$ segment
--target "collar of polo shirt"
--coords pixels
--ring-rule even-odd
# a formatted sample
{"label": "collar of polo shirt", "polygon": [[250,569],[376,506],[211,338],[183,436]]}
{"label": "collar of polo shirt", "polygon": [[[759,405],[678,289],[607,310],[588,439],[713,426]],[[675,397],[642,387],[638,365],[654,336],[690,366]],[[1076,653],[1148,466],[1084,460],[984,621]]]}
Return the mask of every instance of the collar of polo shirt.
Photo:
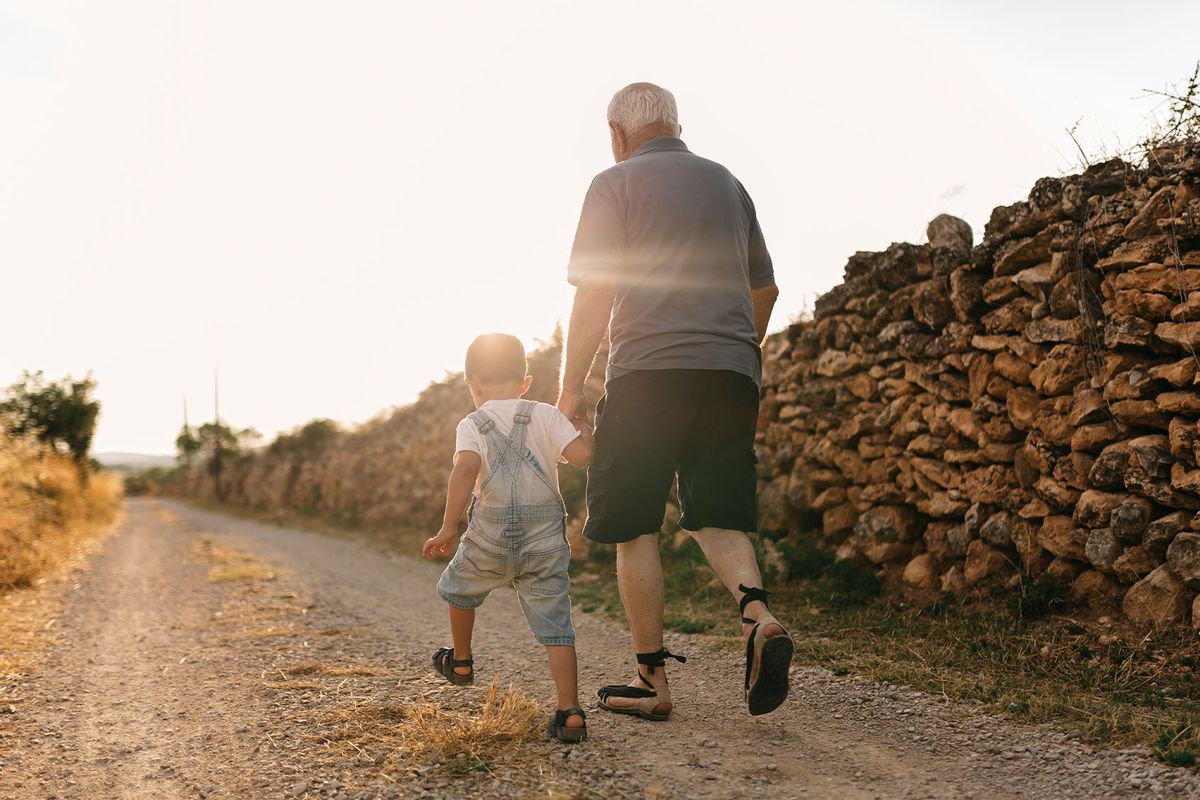
{"label": "collar of polo shirt", "polygon": [[644,144],[637,148],[630,158],[634,158],[640,155],[654,152],[669,151],[679,151],[688,152],[687,146],[680,138],[672,136],[660,136]]}

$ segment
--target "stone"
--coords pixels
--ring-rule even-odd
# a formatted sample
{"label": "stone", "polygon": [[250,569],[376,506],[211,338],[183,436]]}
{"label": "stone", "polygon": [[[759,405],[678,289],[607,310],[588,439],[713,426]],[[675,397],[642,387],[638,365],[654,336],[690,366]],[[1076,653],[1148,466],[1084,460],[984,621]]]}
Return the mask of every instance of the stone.
{"label": "stone", "polygon": [[1132,455],[1127,444],[1123,443],[1117,443],[1106,446],[1095,460],[1088,474],[1088,480],[1091,485],[1099,489],[1124,489],[1124,474],[1129,464]]}
{"label": "stone", "polygon": [[1097,390],[1082,385],[1075,390],[1068,419],[1069,424],[1077,427],[1081,425],[1102,422],[1109,418],[1107,405],[1102,394]]}
{"label": "stone", "polygon": [[1080,562],[1087,561],[1085,549],[1077,540],[1076,533],[1078,529],[1071,518],[1067,516],[1049,516],[1044,519],[1042,525],[1037,534],[1038,541],[1041,546],[1055,557]]}
{"label": "stone", "polygon": [[1175,302],[1167,296],[1153,292],[1144,292],[1135,290],[1116,291],[1112,311],[1119,316],[1133,316],[1151,322],[1161,322],[1169,319]]}
{"label": "stone", "polygon": [[1128,445],[1130,451],[1138,466],[1148,474],[1154,476],[1164,476],[1168,474],[1171,466],[1174,462],[1174,458],[1171,454],[1168,436],[1161,434],[1151,434],[1129,440]]}
{"label": "stone", "polygon": [[1006,350],[997,353],[993,362],[993,367],[996,372],[1014,384],[1025,385],[1029,384],[1029,377],[1034,366]]}
{"label": "stone", "polygon": [[1113,511],[1119,506],[1124,499],[1124,495],[1103,492],[1095,490],[1087,490],[1082,493],[1073,515],[1073,521],[1076,526],[1090,529],[1102,527],[1108,525]]}
{"label": "stone", "polygon": [[857,508],[853,503],[848,502],[833,507],[825,511],[822,516],[822,529],[825,536],[834,539],[854,528],[859,516]]}
{"label": "stone", "polygon": [[1159,518],[1150,523],[1143,535],[1143,545],[1150,555],[1160,561],[1165,560],[1169,546],[1179,532],[1188,528],[1193,515],[1183,511],[1176,511]]}
{"label": "stone", "polygon": [[937,576],[933,568],[933,559],[929,553],[923,553],[913,558],[906,566],[902,574],[902,580],[910,587],[923,591],[931,591],[935,585]]}
{"label": "stone", "polygon": [[1159,365],[1150,368],[1149,372],[1151,379],[1168,382],[1177,389],[1192,385],[1197,372],[1197,362],[1195,358],[1190,356],[1172,363]]}
{"label": "stone", "polygon": [[1035,391],[1021,387],[1009,392],[1007,400],[1007,411],[1012,424],[1017,428],[1024,431],[1032,430],[1040,407],[1040,399]]}
{"label": "stone", "polygon": [[1187,470],[1183,464],[1177,462],[1172,465],[1170,473],[1171,486],[1175,489],[1195,495],[1200,495],[1200,470]]}
{"label": "stone", "polygon": [[1068,342],[1072,343],[1081,341],[1085,333],[1085,326],[1082,318],[1078,317],[1066,320],[1049,317],[1036,319],[1026,324],[1024,330],[1025,337],[1034,343],[1055,343]]}
{"label": "stone", "polygon": [[1168,426],[1168,447],[1170,455],[1177,460],[1190,462],[1196,464],[1196,448],[1198,437],[1198,430],[1196,422],[1179,418],[1172,418]]}
{"label": "stone", "polygon": [[1122,610],[1126,619],[1133,625],[1143,628],[1161,629],[1178,625],[1187,621],[1193,599],[1192,594],[1178,577],[1167,566],[1159,566],[1129,589],[1122,603]]}
{"label": "stone", "polygon": [[1012,534],[1015,520],[1011,514],[1003,511],[994,514],[987,518],[980,527],[979,532],[980,539],[991,546],[999,548],[1007,548],[1013,545]]}
{"label": "stone", "polygon": [[1049,477],[1043,476],[1036,481],[1034,488],[1038,495],[1043,498],[1054,511],[1064,512],[1070,510],[1078,500],[1080,493]]}
{"label": "stone", "polygon": [[966,586],[962,565],[956,563],[942,575],[940,581],[940,588],[943,593],[950,593],[959,591]]}
{"label": "stone", "polygon": [[1109,527],[1118,540],[1125,543],[1137,543],[1141,541],[1144,533],[1150,522],[1153,511],[1153,506],[1147,499],[1136,497],[1125,497],[1111,513]]}
{"label": "stone", "polygon": [[1158,564],[1150,555],[1142,545],[1137,545],[1127,548],[1113,563],[1113,572],[1120,581],[1125,584],[1132,584],[1149,574]]}
{"label": "stone", "polygon": [[1189,391],[1172,391],[1161,393],[1154,399],[1158,410],[1167,414],[1186,415],[1192,417],[1200,416],[1200,394]]}
{"label": "stone", "polygon": [[1172,292],[1188,292],[1200,290],[1200,269],[1179,269],[1154,262],[1123,272],[1114,277],[1113,286],[1115,290],[1134,290],[1146,292],[1153,292],[1169,287]]}
{"label": "stone", "polygon": [[1163,322],[1156,325],[1153,333],[1160,341],[1190,350],[1195,349],[1200,343],[1200,322]]}
{"label": "stone", "polygon": [[1114,419],[1129,428],[1148,427],[1166,429],[1169,421],[1169,416],[1161,412],[1154,400],[1136,400],[1131,399],[1114,402],[1110,406],[1110,410]]}
{"label": "stone", "polygon": [[1109,528],[1091,530],[1088,536],[1085,550],[1088,561],[1098,570],[1107,574],[1113,574],[1113,563],[1123,552],[1122,546]]}
{"label": "stone", "polygon": [[1072,451],[1085,452],[1095,452],[1099,451],[1120,438],[1124,429],[1116,420],[1092,425],[1082,425],[1071,436],[1070,447]]}
{"label": "stone", "polygon": [[994,266],[994,274],[998,276],[1012,275],[1026,268],[1051,259],[1050,246],[1056,230],[1051,226],[1043,229],[1035,235],[1026,239],[1018,240],[1005,245],[997,256]]}
{"label": "stone", "polygon": [[970,323],[979,317],[977,311],[983,299],[983,282],[979,275],[961,266],[950,274],[950,298],[956,318],[962,323]]}
{"label": "stone", "polygon": [[815,511],[823,512],[840,505],[846,502],[847,494],[845,488],[840,486],[832,486],[821,491],[810,501],[808,501],[808,507]]}
{"label": "stone", "polygon": [[931,280],[917,285],[914,289],[911,304],[913,315],[915,319],[934,331],[940,331],[950,320],[954,319],[954,309],[949,295],[942,280]]}
{"label": "stone", "polygon": [[817,374],[826,377],[837,377],[861,369],[865,362],[863,355],[834,350],[825,350],[818,359],[816,369]]}
{"label": "stone", "polygon": [[1060,558],[1054,558],[1045,569],[1045,574],[1052,580],[1060,584],[1065,585],[1072,583],[1086,568],[1081,562]]}
{"label": "stone", "polygon": [[967,585],[973,585],[993,576],[1012,570],[1013,566],[1003,553],[979,540],[973,540],[967,548],[966,560],[963,569],[963,575]]}
{"label": "stone", "polygon": [[1035,576],[1044,572],[1053,558],[1038,542],[1035,526],[1023,521],[1016,521],[1012,527],[1011,538],[1024,569],[1028,573]]}
{"label": "stone", "polygon": [[1114,609],[1121,599],[1122,589],[1113,577],[1096,570],[1084,570],[1078,574],[1071,585],[1070,598],[1075,604],[1103,612]]}
{"label": "stone", "polygon": [[946,214],[940,214],[928,223],[926,231],[926,236],[931,247],[945,249],[969,255],[973,246],[973,233],[969,224],[962,219]]}
{"label": "stone", "polygon": [[1068,393],[1086,377],[1084,350],[1074,345],[1060,344],[1052,348],[1045,360],[1031,371],[1030,378],[1033,386],[1040,394],[1053,396]]}
{"label": "stone", "polygon": [[1027,322],[1032,316],[1034,301],[1027,297],[1018,297],[984,315],[980,320],[986,333],[995,335],[1008,333],[1013,334],[1022,333]]}
{"label": "stone", "polygon": [[1179,577],[1186,586],[1193,590],[1200,590],[1200,533],[1189,531],[1179,532],[1167,549],[1166,564],[1173,573]]}
{"label": "stone", "polygon": [[869,510],[861,515],[854,527],[851,537],[852,542],[865,557],[873,563],[880,564],[891,561],[905,554],[911,550],[910,542],[917,527],[917,516],[913,509],[903,506],[881,506]]}
{"label": "stone", "polygon": [[1154,324],[1135,316],[1124,316],[1110,319],[1105,323],[1103,335],[1104,346],[1109,349],[1115,349],[1119,347],[1146,347],[1150,345],[1154,336]]}

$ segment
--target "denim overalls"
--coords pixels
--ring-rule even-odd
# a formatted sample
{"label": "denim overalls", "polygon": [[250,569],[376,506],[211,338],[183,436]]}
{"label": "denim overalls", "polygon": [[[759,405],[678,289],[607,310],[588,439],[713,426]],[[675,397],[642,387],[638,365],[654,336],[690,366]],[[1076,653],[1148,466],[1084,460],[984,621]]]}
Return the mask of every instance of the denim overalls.
{"label": "denim overalls", "polygon": [[438,593],[447,603],[462,608],[478,608],[492,590],[511,583],[515,587],[524,614],[538,641],[544,645],[575,645],[575,635],[571,622],[568,571],[570,552],[565,536],[565,506],[552,481],[544,473],[525,443],[535,404],[532,400],[519,403],[510,433],[503,437],[486,411],[476,410],[469,417],[489,445],[490,459],[485,480],[474,497],[468,515],[468,525],[456,553],[438,581]]}

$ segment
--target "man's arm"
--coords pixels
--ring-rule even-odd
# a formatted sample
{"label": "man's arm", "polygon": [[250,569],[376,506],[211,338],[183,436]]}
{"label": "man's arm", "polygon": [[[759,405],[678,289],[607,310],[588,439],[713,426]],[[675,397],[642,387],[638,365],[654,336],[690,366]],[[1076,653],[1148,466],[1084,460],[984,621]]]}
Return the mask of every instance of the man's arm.
{"label": "man's arm", "polygon": [[575,420],[586,416],[583,388],[601,340],[608,328],[615,296],[614,289],[605,283],[593,280],[582,283],[576,290],[568,331],[562,373],[562,384],[557,406],[568,419]]}
{"label": "man's arm", "polygon": [[765,339],[772,311],[779,294],[779,288],[773,284],[768,286],[752,290],[751,295],[754,318],[754,324],[760,346]]}

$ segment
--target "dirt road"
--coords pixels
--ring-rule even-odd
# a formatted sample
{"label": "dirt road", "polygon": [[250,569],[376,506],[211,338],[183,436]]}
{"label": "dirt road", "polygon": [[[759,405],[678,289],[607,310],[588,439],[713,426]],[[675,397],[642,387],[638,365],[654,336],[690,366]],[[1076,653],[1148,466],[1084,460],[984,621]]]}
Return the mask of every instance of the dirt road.
{"label": "dirt road", "polygon": [[[541,739],[491,765],[444,763],[397,769],[384,739],[373,738],[389,710],[436,705],[454,712],[470,695],[437,682],[426,669],[429,652],[446,639],[444,607],[433,591],[438,566],[384,553],[364,542],[247,522],[160,500],[132,500],[120,529],[79,579],[60,620],[61,640],[42,669],[24,680],[6,725],[16,726],[6,752],[0,749],[0,798],[361,798],[388,797],[837,798],[1198,797],[1200,785],[1193,773],[1168,769],[1138,752],[1093,752],[1060,733],[1013,723],[901,688],[875,685],[813,669],[794,669],[792,695],[781,712],[750,719],[740,702],[741,662],[737,652],[713,637],[670,635],[667,646],[690,657],[672,672],[678,711],[669,723],[654,724],[594,711],[589,716],[590,741],[573,748]],[[543,654],[535,647],[511,593],[502,592],[481,610],[476,656],[481,685],[492,675],[547,700],[552,696]],[[589,710],[596,685],[626,677],[628,641],[622,626],[595,616],[577,614],[581,679]]]}

